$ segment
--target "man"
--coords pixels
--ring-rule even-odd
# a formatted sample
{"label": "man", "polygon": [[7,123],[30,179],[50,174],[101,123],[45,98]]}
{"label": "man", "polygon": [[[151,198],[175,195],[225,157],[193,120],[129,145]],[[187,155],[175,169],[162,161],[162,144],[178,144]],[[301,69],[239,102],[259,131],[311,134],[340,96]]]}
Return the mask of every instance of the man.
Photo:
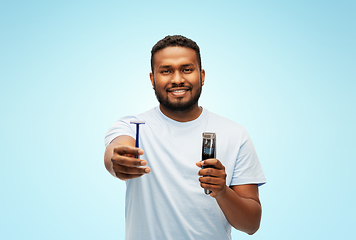
{"label": "man", "polygon": [[[121,118],[108,130],[106,137],[105,166],[112,175],[126,182],[126,239],[231,239],[231,226],[249,234],[255,233],[259,227],[261,216],[261,206],[258,193],[258,185],[265,184],[265,178],[251,140],[243,127],[227,119],[212,113],[197,104],[204,84],[205,72],[202,68],[199,48],[195,42],[185,37],[176,35],[166,37],[158,42],[151,50],[151,68],[150,79],[160,106],[142,114]],[[216,134],[216,159],[209,159],[202,161],[202,132],[212,132]],[[130,124],[130,120],[142,120],[146,123],[140,127],[140,149],[135,148],[135,126]],[[210,196],[204,194],[204,189],[211,190]],[[214,168],[201,168],[204,166],[211,166]]]}

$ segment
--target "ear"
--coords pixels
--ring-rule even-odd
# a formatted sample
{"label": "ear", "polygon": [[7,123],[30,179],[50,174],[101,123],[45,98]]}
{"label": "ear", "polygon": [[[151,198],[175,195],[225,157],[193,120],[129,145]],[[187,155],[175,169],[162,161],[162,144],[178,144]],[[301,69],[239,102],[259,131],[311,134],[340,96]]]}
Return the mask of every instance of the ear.
{"label": "ear", "polygon": [[205,71],[203,68],[200,73],[201,77],[202,87],[204,85],[205,77]]}
{"label": "ear", "polygon": [[151,82],[153,88],[154,90],[154,77],[153,73],[151,73],[149,74]]}

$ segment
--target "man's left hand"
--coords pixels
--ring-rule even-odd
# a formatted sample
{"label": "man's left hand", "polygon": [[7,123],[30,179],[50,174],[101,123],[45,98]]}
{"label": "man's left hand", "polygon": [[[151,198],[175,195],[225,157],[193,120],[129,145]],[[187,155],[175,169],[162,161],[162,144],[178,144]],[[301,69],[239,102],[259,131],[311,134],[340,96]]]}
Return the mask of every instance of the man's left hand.
{"label": "man's left hand", "polygon": [[200,169],[198,173],[199,176],[203,176],[199,178],[199,179],[201,187],[205,189],[211,190],[210,196],[216,198],[224,194],[226,190],[227,186],[226,185],[226,179],[227,175],[225,172],[225,168],[222,164],[218,159],[208,159],[196,163],[197,167],[209,166],[209,168]]}

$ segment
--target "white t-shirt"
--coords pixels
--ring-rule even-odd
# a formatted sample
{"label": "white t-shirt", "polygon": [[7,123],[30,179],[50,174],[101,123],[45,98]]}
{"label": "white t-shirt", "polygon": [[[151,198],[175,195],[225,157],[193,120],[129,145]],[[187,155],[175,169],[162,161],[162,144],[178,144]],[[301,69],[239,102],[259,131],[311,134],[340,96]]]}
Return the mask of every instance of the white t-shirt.
{"label": "white t-shirt", "polygon": [[228,119],[219,116],[204,109],[198,118],[189,122],[178,122],[167,117],[156,107],[142,114],[122,118],[113,124],[106,134],[105,145],[109,144],[113,139],[121,135],[128,135],[135,139],[136,126],[129,121],[133,119],[144,120],[146,124],[140,125],[139,146],[145,152],[140,158],[147,160],[147,166],[151,168],[150,173],[138,178],[127,180],[125,216],[126,220],[126,239],[135,240],[152,239],[179,240],[195,239],[216,240],[231,239],[231,228],[215,199],[205,194],[200,185],[198,173],[200,169],[194,164],[202,159],[202,132],[216,132],[216,158],[221,161],[227,174],[226,184],[229,186],[247,184],[256,184],[261,185],[266,182],[260,163],[251,140],[245,129],[241,126]]}

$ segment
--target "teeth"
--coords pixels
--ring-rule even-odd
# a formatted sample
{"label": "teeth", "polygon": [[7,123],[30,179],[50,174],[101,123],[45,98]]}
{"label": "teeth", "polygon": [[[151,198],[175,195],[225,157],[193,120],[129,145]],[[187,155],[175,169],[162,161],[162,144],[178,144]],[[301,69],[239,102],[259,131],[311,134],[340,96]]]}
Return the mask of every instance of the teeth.
{"label": "teeth", "polygon": [[175,90],[172,92],[184,92],[186,90]]}

